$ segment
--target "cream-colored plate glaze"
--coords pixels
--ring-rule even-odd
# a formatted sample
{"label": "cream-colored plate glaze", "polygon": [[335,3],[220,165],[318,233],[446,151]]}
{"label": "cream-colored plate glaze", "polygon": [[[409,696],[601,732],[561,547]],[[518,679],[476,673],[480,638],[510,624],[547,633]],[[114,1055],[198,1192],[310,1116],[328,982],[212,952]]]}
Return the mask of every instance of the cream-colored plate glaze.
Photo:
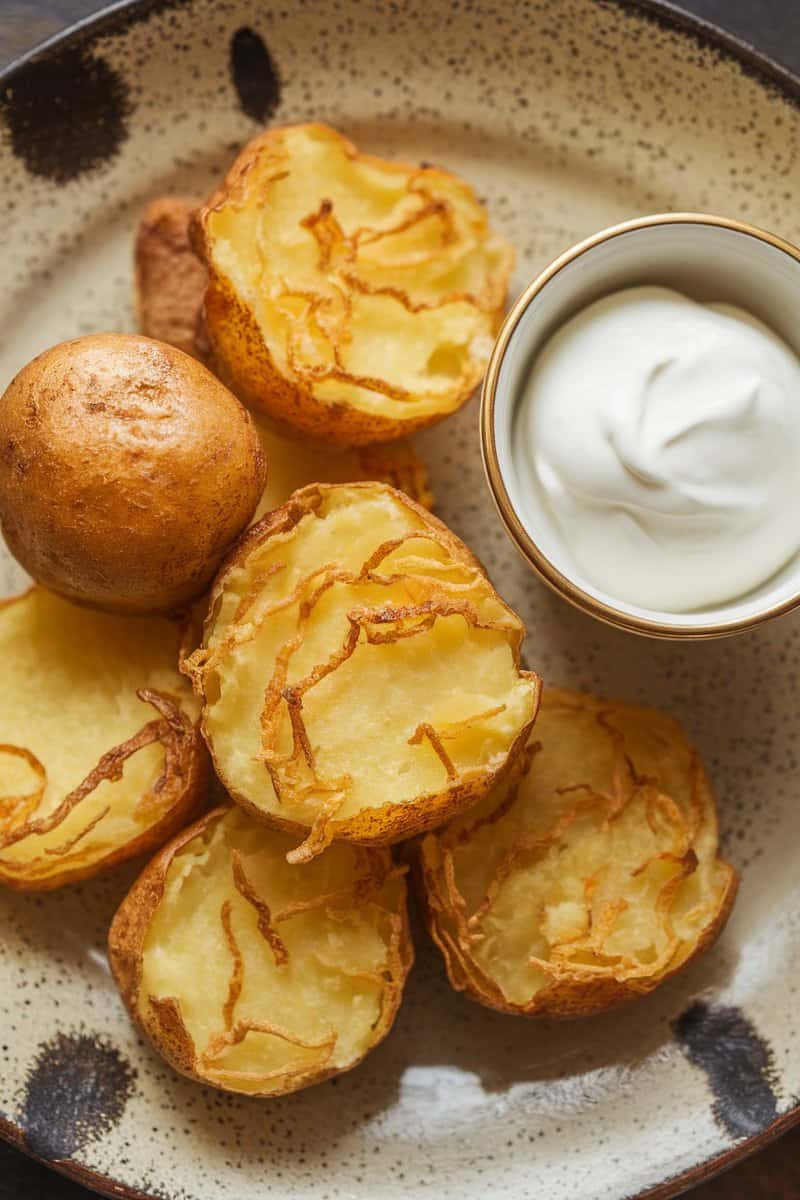
{"label": "cream-colored plate glaze", "polygon": [[[800,970],[800,881],[797,869],[800,619],[793,616],[734,641],[698,645],[658,644],[612,631],[573,611],[535,580],[502,531],[482,477],[475,400],[458,417],[419,438],[443,516],[482,557],[501,592],[528,623],[527,658],[547,680],[657,704],[682,717],[705,754],[719,790],[726,851],[744,873],[740,899],[725,937],[708,956],[651,998],[620,1012],[575,1025],[536,1024],[484,1011],[447,989],[440,962],[423,943],[397,1028],[352,1075],[285,1099],[265,1103],[223,1096],[176,1078],[132,1031],[110,981],[103,951],[108,920],[133,872],[41,897],[0,893],[3,937],[0,953],[1,1108],[8,1137],[27,1129],[27,1148],[113,1193],[202,1200],[266,1198],[545,1197],[549,1200],[613,1200],[656,1188],[664,1196],[710,1169],[712,1160],[744,1150],[790,1120],[800,1072],[791,984]],[[319,0],[313,4],[198,1],[149,4],[110,18],[68,49],[68,78],[109,79],[91,56],[110,64],[127,109],[116,153],[69,179],[56,179],[62,148],[48,144],[48,114],[6,128],[0,151],[4,195],[16,201],[3,220],[0,386],[36,351],[81,331],[132,327],[130,242],[139,207],[155,194],[205,191],[257,125],[244,114],[230,68],[231,36],[249,25],[265,42],[283,83],[272,121],[325,118],[370,150],[450,165],[471,180],[519,251],[514,291],[576,238],[639,213],[672,209],[709,210],[746,219],[798,241],[800,217],[795,198],[800,112],[784,93],[725,54],[629,5],[577,0],[519,5],[418,0],[402,5]],[[103,105],[80,121],[88,146],[113,144]],[[265,70],[256,39],[238,39],[239,83],[248,61]],[[244,82],[244,101],[252,111],[270,95]],[[89,1094],[98,1101],[75,1120],[68,1105]],[[22,574],[3,563],[4,589],[22,584]]]}

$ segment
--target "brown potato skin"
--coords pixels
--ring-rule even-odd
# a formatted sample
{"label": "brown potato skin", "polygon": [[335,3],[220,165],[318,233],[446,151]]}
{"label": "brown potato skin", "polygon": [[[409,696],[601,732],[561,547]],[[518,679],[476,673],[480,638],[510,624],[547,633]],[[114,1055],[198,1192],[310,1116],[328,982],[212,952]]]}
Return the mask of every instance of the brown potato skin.
{"label": "brown potato skin", "polygon": [[[210,343],[214,370],[246,405],[269,416],[286,436],[299,433],[331,445],[357,447],[401,438],[455,413],[480,383],[482,371],[465,383],[446,411],[403,419],[368,413],[347,404],[320,402],[302,381],[289,380],[277,369],[253,313],[214,264],[207,219],[214,210],[236,200],[242,194],[243,182],[259,155],[271,153],[272,146],[287,127],[266,130],[245,146],[216,192],[193,214],[191,235],[195,250],[208,269],[208,284],[205,299],[205,323]],[[379,161],[383,167],[406,171],[403,166],[360,153],[353,143],[337,134],[351,158]],[[497,334],[503,315],[502,303],[493,317],[493,332]],[[307,127],[329,128],[316,123]]]}
{"label": "brown potato skin", "polygon": [[266,468],[257,433],[247,412],[207,369],[178,349],[138,335],[95,334],[57,345],[32,361],[15,377],[0,401],[0,520],[10,551],[37,581],[70,600],[109,611],[129,614],[176,611],[205,590],[225,552],[251,518],[263,490]]}
{"label": "brown potato skin", "polygon": [[[181,1020],[177,1002],[163,1001],[159,1007],[158,1021],[152,1028],[144,1024],[137,1005],[144,943],[151,920],[161,902],[168,870],[174,856],[185,845],[226,813],[230,806],[224,805],[210,811],[192,825],[183,830],[154,857],[133,885],[116,912],[109,931],[107,949],[112,974],[133,1023],[157,1051],[176,1071],[190,1079],[226,1091],[235,1091],[205,1077],[197,1068],[195,1047]],[[414,950],[407,910],[403,907],[403,934],[400,945],[403,976],[376,1026],[375,1045],[389,1032],[400,1006],[405,981],[414,961]],[[368,1054],[368,1049],[363,1057],[345,1068],[313,1069],[304,1075],[294,1076],[284,1089],[260,1093],[266,1098],[287,1094],[318,1083],[353,1069]],[[251,1091],[250,1096],[258,1097],[259,1093]]]}
{"label": "brown potato skin", "polygon": [[[510,1002],[499,986],[464,949],[446,927],[444,910],[435,872],[427,870],[425,863],[424,843],[436,838],[436,831],[409,844],[404,855],[410,866],[414,890],[428,933],[442,954],[448,979],[454,990],[465,993],[472,1000],[503,1013],[525,1017],[564,1020],[589,1017],[618,1007],[640,996],[648,994],[681,971],[713,945],[728,921],[738,892],[739,878],[733,867],[717,855],[717,859],[729,872],[725,890],[714,922],[706,928],[689,953],[673,962],[654,982],[652,978],[617,980],[608,977],[589,980],[584,976],[571,976],[566,972],[562,979],[552,981],[538,992],[528,1004]],[[711,804],[716,815],[716,798],[704,770],[702,776],[707,803]],[[548,689],[548,694],[568,694],[562,689]]]}
{"label": "brown potato skin", "polygon": [[[537,714],[542,692],[541,678],[534,672],[520,669],[521,676],[534,682],[536,689],[534,709],[529,724],[521,730],[510,749],[505,764],[490,776],[439,793],[420,796],[412,802],[389,804],[371,809],[344,820],[333,820],[330,824],[334,838],[369,846],[393,845],[437,827],[475,803],[504,778],[524,748]],[[283,526],[289,512],[297,522],[316,495],[339,485],[313,484],[296,492],[289,502],[267,514],[244,534],[222,567],[211,590],[204,634],[214,616],[217,598],[224,589],[227,575],[246,558],[250,550]],[[308,834],[308,827],[264,811],[231,786],[215,753],[213,739],[208,729],[206,699],[201,674],[193,670],[183,661],[180,668],[190,677],[202,707],[200,724],[216,773],[231,798],[256,820],[302,838]],[[476,567],[488,578],[484,566],[466,545],[436,516],[405,493],[384,483],[385,488],[419,516],[427,526],[444,535],[456,557]],[[368,489],[375,486],[372,482],[355,483],[347,487]],[[514,663],[519,670],[521,642],[514,650]]]}
{"label": "brown potato skin", "polygon": [[134,251],[134,291],[139,327],[144,335],[169,344],[202,361],[207,359],[209,350],[202,312],[207,276],[205,267],[193,250],[189,235],[190,217],[199,202],[177,197],[161,197],[152,201],[144,211],[137,230]]}

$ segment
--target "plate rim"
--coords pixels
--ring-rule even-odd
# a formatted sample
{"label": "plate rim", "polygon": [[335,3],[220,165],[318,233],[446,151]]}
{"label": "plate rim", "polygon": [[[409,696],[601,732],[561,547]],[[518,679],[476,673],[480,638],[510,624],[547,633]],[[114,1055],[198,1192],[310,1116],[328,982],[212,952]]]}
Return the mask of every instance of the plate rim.
{"label": "plate rim", "polygon": [[[685,10],[670,0],[591,0],[598,8],[648,19],[669,30],[692,38],[702,46],[718,52],[792,104],[800,108],[800,76],[749,42],[713,22]],[[30,64],[82,43],[90,44],[105,35],[120,33],[158,13],[190,4],[196,0],[115,0],[29,48],[0,69],[0,106],[6,92]],[[800,1124],[800,1100],[762,1130],[698,1164],[630,1196],[625,1200],[670,1200],[739,1164]],[[158,1195],[119,1182],[71,1159],[47,1160],[27,1146],[24,1130],[0,1111],[0,1139],[48,1169],[111,1200],[162,1200]]]}

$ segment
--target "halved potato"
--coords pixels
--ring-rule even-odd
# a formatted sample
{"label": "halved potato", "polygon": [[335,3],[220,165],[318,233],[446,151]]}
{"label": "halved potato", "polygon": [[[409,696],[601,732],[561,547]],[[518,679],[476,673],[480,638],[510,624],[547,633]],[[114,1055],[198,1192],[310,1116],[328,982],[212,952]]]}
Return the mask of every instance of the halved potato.
{"label": "halved potato", "polygon": [[394,1020],[413,955],[406,905],[405,869],[394,865],[389,851],[337,844],[306,867],[290,867],[285,860],[291,842],[287,835],[252,821],[236,808],[220,808],[177,836],[148,866],[119,908],[108,936],[112,970],[132,1018],[171,1065],[185,1075],[226,1090],[268,1097],[294,1091],[351,1069],[386,1036]]}
{"label": "halved potato", "polygon": [[[173,197],[162,197],[151,202],[141,218],[135,245],[136,300],[141,330],[145,335],[174,345],[210,365],[203,307],[207,278],[205,267],[195,253],[189,238],[190,220],[199,203]],[[425,507],[432,508],[433,499],[425,467],[412,443],[406,439],[359,449],[343,449],[282,436],[263,417],[255,419],[268,467],[267,483],[254,519],[284,503],[296,489],[314,482],[335,483],[375,479],[399,488]]]}
{"label": "halved potato", "polygon": [[219,774],[230,794],[256,817],[307,837],[290,861],[301,862],[320,852],[333,838],[383,845],[428,829],[475,802],[508,767],[524,743],[538,708],[539,678],[518,668],[523,624],[498,596],[478,562],[454,534],[401,492],[379,483],[307,486],[248,532],[215,583],[201,645],[184,664],[203,703],[202,728]]}
{"label": "halved potato", "polygon": [[244,148],[219,189],[195,216],[195,243],[210,272],[205,307],[208,335],[221,376],[246,403],[302,432],[339,445],[359,445],[396,438],[438,420],[460,407],[482,378],[502,312],[514,255],[508,243],[488,227],[487,214],[465,182],[434,166],[408,166],[360,154],[350,142],[326,125],[308,124],[268,130]]}
{"label": "halved potato", "polygon": [[46,890],[99,873],[131,857],[157,847],[193,817],[205,794],[209,774],[207,753],[195,725],[198,704],[176,666],[182,628],[168,618],[112,616],[80,608],[35,587],[22,596],[0,603],[0,657],[3,685],[0,689],[0,882],[22,890]]}
{"label": "halved potato", "polygon": [[702,763],[677,722],[656,711],[555,689],[545,690],[533,740],[515,772],[470,812],[424,838],[419,847],[421,890],[429,930],[443,953],[451,985],[490,1007],[517,1014],[571,1017],[591,1014],[652,990],[712,943],[727,921],[738,885],[735,870],[719,858],[715,799]]}

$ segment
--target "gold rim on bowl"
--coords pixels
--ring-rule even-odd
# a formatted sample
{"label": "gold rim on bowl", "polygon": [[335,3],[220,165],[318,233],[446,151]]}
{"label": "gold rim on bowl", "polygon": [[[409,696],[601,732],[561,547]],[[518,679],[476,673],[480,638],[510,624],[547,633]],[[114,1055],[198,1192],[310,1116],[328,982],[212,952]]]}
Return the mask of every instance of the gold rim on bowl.
{"label": "gold rim on bowl", "polygon": [[508,346],[525,311],[545,286],[567,266],[598,245],[630,232],[659,225],[692,224],[723,228],[761,241],[785,253],[800,266],[800,249],[779,236],[744,222],[708,214],[688,212],[674,212],[635,218],[607,228],[575,244],[556,258],[523,290],[503,322],[490,357],[481,392],[480,411],[481,448],[485,473],[496,508],[507,532],[524,558],[550,588],[576,608],[614,627],[642,635],[673,640],[710,639],[740,632],[787,613],[800,605],[800,585],[793,596],[754,614],[716,623],[677,626],[651,618],[635,616],[595,598],[558,569],[544,553],[519,518],[507,491],[497,453],[494,424],[496,395],[500,371]]}

